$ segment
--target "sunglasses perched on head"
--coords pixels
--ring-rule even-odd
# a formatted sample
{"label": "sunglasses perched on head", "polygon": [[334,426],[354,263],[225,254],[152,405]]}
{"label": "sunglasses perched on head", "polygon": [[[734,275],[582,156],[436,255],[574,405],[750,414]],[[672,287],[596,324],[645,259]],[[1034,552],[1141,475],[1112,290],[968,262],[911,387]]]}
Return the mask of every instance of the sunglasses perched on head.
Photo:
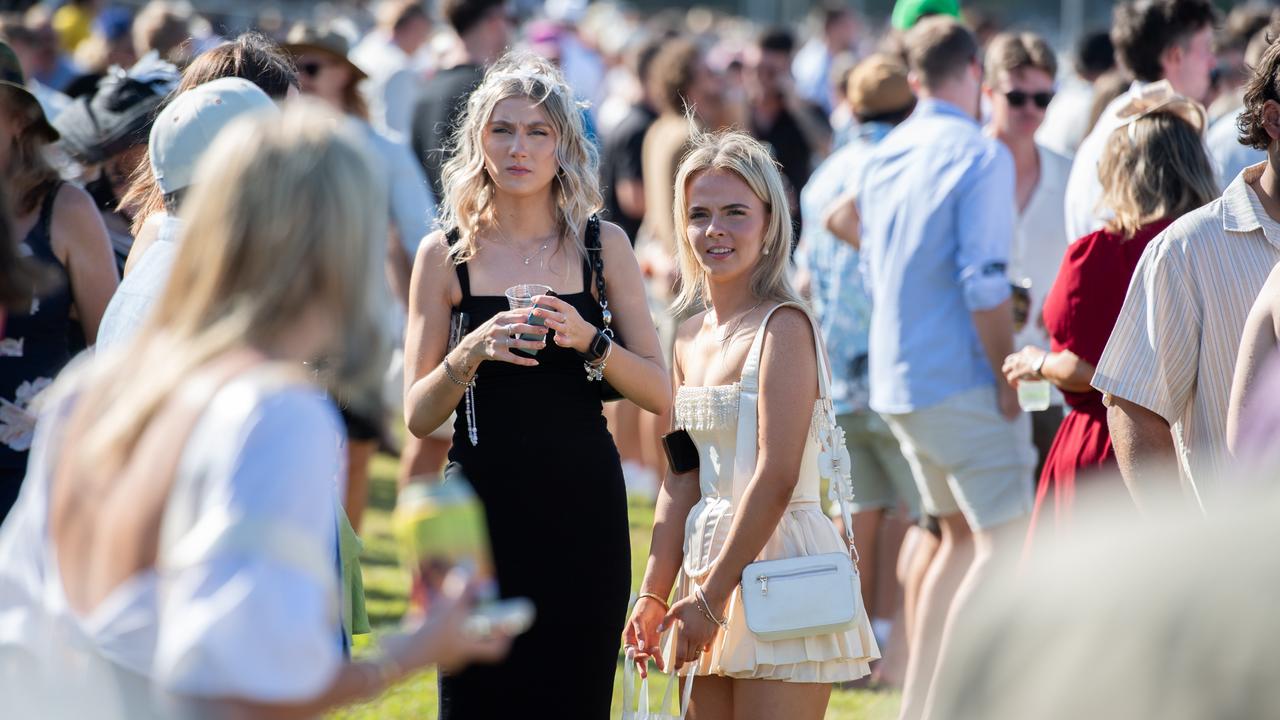
{"label": "sunglasses perched on head", "polygon": [[1013,90],[1004,93],[1005,97],[1011,106],[1018,107],[1023,107],[1030,101],[1034,103],[1039,109],[1045,109],[1049,106],[1056,93],[1047,91],[1043,92],[1030,93],[1019,90]]}

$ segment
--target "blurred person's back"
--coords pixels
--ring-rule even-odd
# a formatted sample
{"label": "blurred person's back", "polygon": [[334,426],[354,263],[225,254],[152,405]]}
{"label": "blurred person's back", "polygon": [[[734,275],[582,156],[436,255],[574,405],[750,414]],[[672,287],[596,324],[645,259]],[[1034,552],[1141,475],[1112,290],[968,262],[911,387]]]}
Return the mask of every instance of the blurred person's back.
{"label": "blurred person's back", "polygon": [[1106,31],[1096,31],[1082,37],[1076,47],[1073,71],[1063,80],[1052,102],[1046,112],[1045,120],[1036,134],[1036,140],[1051,150],[1067,157],[1071,157],[1091,128],[1093,118],[1091,113],[1095,94],[1094,85],[1098,78],[1115,67],[1114,50],[1110,38]]}
{"label": "blurred person's back", "polygon": [[1011,572],[979,597],[975,612],[957,627],[955,661],[941,669],[936,706],[941,716],[958,720],[1129,720],[1151,718],[1166,720],[1254,720],[1280,714],[1280,689],[1271,670],[1279,626],[1274,602],[1280,591],[1280,566],[1273,561],[1278,501],[1273,491],[1222,507],[1208,520],[1168,508],[1182,505],[1175,473],[1165,483],[1173,495],[1152,504],[1160,508],[1141,518],[1126,510],[1120,482],[1097,483],[1079,496],[1079,517],[1095,518],[1085,533],[1072,534],[1072,544],[1049,549],[1033,565]]}

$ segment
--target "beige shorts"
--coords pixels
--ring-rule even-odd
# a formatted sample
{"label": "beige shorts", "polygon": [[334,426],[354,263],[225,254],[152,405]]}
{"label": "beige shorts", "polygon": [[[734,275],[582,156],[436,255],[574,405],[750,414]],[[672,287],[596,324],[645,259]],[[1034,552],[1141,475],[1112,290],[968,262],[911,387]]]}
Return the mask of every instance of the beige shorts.
{"label": "beige shorts", "polygon": [[1013,421],[1006,421],[997,410],[994,386],[984,386],[956,394],[935,405],[907,413],[883,415],[900,444],[920,491],[924,511],[931,515],[943,516],[961,512],[973,530],[992,528],[1028,514],[1032,506],[1031,478],[1036,464],[1036,452],[1031,440],[1030,417],[1024,412]]}
{"label": "beige shorts", "polygon": [[853,497],[852,512],[894,508],[901,502],[906,508],[910,519],[919,517],[921,498],[910,466],[902,453],[899,442],[883,419],[876,413],[868,409],[841,415],[837,419],[846,436],[846,445],[850,454]]}

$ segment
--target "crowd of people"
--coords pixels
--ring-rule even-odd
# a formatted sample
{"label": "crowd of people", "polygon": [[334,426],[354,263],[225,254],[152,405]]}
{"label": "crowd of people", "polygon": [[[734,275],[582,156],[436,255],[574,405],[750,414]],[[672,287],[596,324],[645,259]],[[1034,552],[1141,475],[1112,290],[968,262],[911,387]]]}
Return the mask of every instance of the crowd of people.
{"label": "crowd of people", "polygon": [[[1110,27],[1076,39],[1070,63],[1043,36],[964,11],[952,0],[899,0],[884,27],[840,2],[819,3],[803,27],[768,27],[702,8],[645,15],[615,3],[391,0],[308,12],[216,16],[162,0],[133,11],[96,0],[66,0],[0,16],[0,688],[29,716],[311,715],[379,693],[425,666],[439,665],[441,718],[499,718],[517,702],[587,719],[609,717],[618,668],[676,672],[696,718],[824,717],[834,685],[901,688],[901,718],[1020,717],[1037,698],[956,691],[1002,613],[1020,612],[996,592],[1043,575],[1108,522],[1136,528],[1165,512],[1193,524],[1225,517],[1276,471],[1280,368],[1280,72],[1280,17],[1267,6],[1239,5],[1224,18],[1209,0],[1128,0],[1115,5]],[[397,535],[414,535],[411,499],[442,485],[469,483],[483,509],[500,597],[529,599],[537,612],[528,631],[476,630],[473,611],[486,590],[463,573],[413,580],[427,601],[365,659],[352,659],[352,636],[369,632],[358,559],[372,459],[380,449],[399,456]],[[633,588],[627,496],[656,503],[642,581]],[[1000,661],[1033,644],[1014,632]],[[1067,650],[1052,664],[1070,685]]]}

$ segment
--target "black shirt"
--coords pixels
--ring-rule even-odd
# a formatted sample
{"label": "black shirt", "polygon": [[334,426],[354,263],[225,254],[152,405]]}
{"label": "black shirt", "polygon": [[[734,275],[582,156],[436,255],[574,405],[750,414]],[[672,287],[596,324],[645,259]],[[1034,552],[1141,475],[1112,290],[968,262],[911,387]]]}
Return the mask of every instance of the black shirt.
{"label": "black shirt", "polygon": [[414,109],[411,127],[411,145],[425,171],[437,200],[442,199],[441,170],[447,158],[445,152],[456,124],[465,111],[466,102],[470,94],[483,80],[484,70],[481,66],[464,64],[437,72],[425,85],[419,100]]}
{"label": "black shirt", "polygon": [[[789,110],[783,108],[778,114],[770,127],[762,127],[753,119],[753,135],[760,141],[769,145],[772,149],[774,157],[781,166],[781,171],[798,198],[812,171],[811,160],[815,149],[809,146],[799,126]],[[815,120],[825,126],[827,121],[821,110],[816,105],[808,108]]]}
{"label": "black shirt", "polygon": [[634,246],[642,218],[631,218],[624,213],[618,201],[616,187],[620,182],[629,180],[642,181],[642,146],[646,132],[658,115],[645,104],[637,104],[632,106],[627,115],[605,139],[601,160],[601,185],[605,203],[606,218],[623,228]]}

